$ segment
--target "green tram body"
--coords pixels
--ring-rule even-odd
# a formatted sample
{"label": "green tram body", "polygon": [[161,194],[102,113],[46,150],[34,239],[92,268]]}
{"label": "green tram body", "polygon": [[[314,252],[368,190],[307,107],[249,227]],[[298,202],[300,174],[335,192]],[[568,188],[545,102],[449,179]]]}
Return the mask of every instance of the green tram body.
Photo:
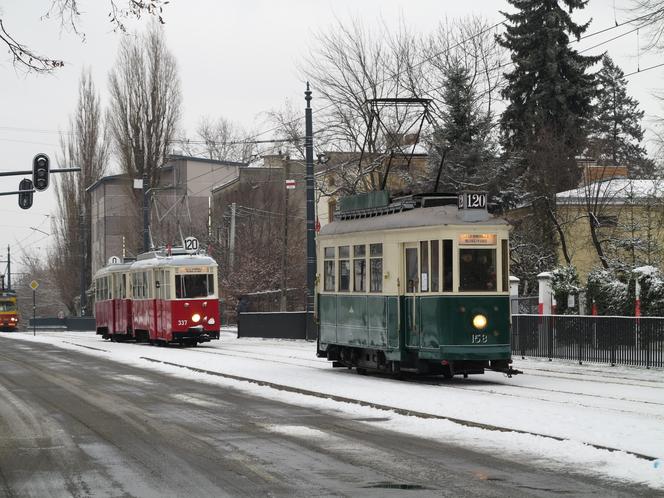
{"label": "green tram body", "polygon": [[[509,225],[505,220],[491,216],[484,210],[473,211],[458,209],[455,195],[451,204],[426,207],[429,201],[422,197],[406,205],[406,209],[391,213],[389,209],[365,210],[363,216],[338,219],[323,227],[318,235],[317,321],[319,326],[318,355],[334,362],[335,367],[357,367],[359,374],[369,370],[439,374],[449,377],[459,374],[483,373],[487,369],[516,374],[511,368],[508,256]],[[472,321],[479,315],[485,317],[485,327],[477,328]],[[433,197],[433,203],[446,203],[443,197]]]}

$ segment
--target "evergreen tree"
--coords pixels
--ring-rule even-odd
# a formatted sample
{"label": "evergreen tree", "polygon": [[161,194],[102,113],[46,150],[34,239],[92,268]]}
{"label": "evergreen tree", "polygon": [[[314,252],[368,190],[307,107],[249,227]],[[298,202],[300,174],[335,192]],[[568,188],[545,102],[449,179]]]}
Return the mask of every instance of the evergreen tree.
{"label": "evergreen tree", "polygon": [[[585,73],[587,69],[598,61],[600,57],[586,57],[569,47],[569,34],[578,39],[587,30],[589,23],[578,25],[571,20],[571,11],[584,8],[588,0],[507,0],[518,11],[513,14],[504,14],[508,22],[505,33],[497,38],[498,44],[510,50],[514,69],[505,75],[507,83],[502,93],[508,105],[500,120],[506,150],[521,157],[530,156],[529,160],[520,162],[525,187],[550,197],[554,192],[574,185],[578,181],[579,172],[574,159],[584,149],[588,120],[591,116],[595,84],[594,75]],[[554,171],[542,170],[535,159],[540,148],[550,148],[552,142],[562,149],[564,161]]]}
{"label": "evergreen tree", "polygon": [[614,64],[610,57],[605,55],[602,60],[602,68],[597,74],[598,90],[595,106],[595,111],[591,125],[590,153],[597,158],[599,164],[612,165],[626,165],[637,174],[646,172],[641,171],[644,164],[647,164],[645,148],[641,146],[644,132],[641,123],[644,113],[639,107],[638,101],[627,94],[627,83],[622,70]]}
{"label": "evergreen tree", "polygon": [[490,113],[482,109],[475,85],[472,80],[470,70],[456,59],[446,71],[443,82],[441,122],[439,129],[434,132],[434,144],[438,153],[446,155],[443,167],[444,175],[441,180],[442,190],[448,189],[453,191],[465,188],[485,188],[492,177],[490,165],[487,165],[494,151],[490,136],[492,117]]}

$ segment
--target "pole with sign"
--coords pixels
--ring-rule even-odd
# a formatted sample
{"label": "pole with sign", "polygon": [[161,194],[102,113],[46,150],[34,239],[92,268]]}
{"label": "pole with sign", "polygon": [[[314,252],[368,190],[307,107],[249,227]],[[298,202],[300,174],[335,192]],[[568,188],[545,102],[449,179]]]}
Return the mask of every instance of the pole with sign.
{"label": "pole with sign", "polygon": [[37,335],[36,334],[36,289],[38,288],[39,284],[36,280],[32,280],[30,283],[30,287],[32,288],[33,292],[33,336]]}

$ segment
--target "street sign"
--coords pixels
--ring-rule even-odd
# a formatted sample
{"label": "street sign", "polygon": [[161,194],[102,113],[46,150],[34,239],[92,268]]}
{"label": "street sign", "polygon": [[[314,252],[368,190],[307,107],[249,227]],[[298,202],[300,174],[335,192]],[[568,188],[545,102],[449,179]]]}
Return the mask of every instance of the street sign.
{"label": "street sign", "polygon": [[295,189],[296,187],[296,181],[293,179],[287,179],[285,183],[286,183],[286,189]]}
{"label": "street sign", "polygon": [[39,283],[35,280],[32,280],[29,284],[33,291],[37,289],[39,287]]}

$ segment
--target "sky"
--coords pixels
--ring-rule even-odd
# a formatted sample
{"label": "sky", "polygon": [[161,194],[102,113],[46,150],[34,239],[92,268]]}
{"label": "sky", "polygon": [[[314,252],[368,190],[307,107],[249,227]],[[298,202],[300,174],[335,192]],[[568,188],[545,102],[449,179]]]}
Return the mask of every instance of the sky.
{"label": "sky", "polygon": [[[331,30],[337,21],[359,20],[370,29],[384,23],[389,27],[402,22],[413,32],[423,35],[433,32],[442,20],[479,13],[494,23],[502,20],[499,10],[510,10],[506,0],[471,0],[463,2],[432,0],[171,0],[164,12],[166,41],[178,64],[183,100],[181,128],[191,137],[201,118],[222,116],[250,129],[261,131],[268,128],[262,122],[266,111],[280,109],[288,99],[296,107],[304,107],[303,93],[305,84],[298,70],[309,50],[316,47],[316,34]],[[86,38],[61,27],[57,19],[45,17],[52,0],[34,0],[27,2],[0,0],[0,18],[11,35],[38,53],[65,61],[65,66],[51,75],[24,74],[13,67],[4,47],[0,51],[0,147],[3,151],[0,171],[29,170],[35,154],[43,152],[51,156],[51,168],[56,167],[60,131],[65,130],[77,101],[78,81],[83,68],[90,67],[103,104],[107,104],[107,79],[123,34],[113,32],[108,20],[109,0],[79,0],[81,15],[79,28]],[[43,257],[51,241],[51,217],[55,210],[55,196],[52,185],[47,191],[35,194],[33,207],[25,212],[18,207],[16,196],[0,196],[0,261],[4,259],[7,244],[12,246],[13,261],[24,252]],[[597,55],[606,50],[626,73],[661,63],[662,54],[644,53],[645,35],[641,32],[623,37],[588,52]],[[598,31],[634,17],[628,10],[631,0],[590,0],[586,9],[575,16],[578,23],[593,19],[589,32]],[[664,114],[664,109],[652,94],[660,89],[664,67],[629,77],[629,92],[640,101],[647,115]],[[581,50],[632,29],[624,26],[577,45]],[[21,177],[0,177],[1,191],[16,190]],[[145,29],[147,19],[127,23],[131,31]],[[312,107],[316,109],[316,91],[314,83]]]}

